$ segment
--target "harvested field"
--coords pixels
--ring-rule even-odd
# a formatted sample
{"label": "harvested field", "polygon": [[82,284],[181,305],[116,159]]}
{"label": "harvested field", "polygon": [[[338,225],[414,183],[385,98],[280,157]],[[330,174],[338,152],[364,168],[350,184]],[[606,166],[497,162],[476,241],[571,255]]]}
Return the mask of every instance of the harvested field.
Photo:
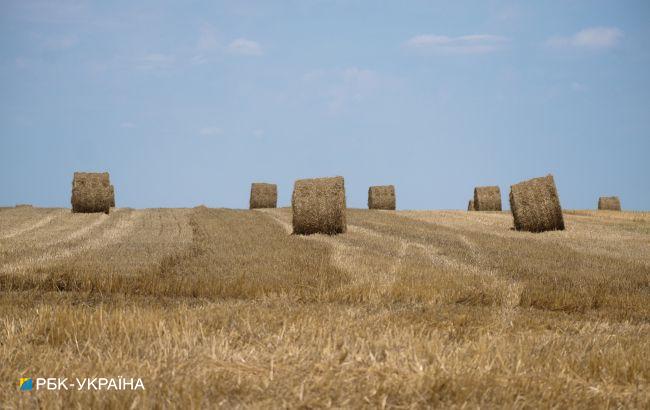
{"label": "harvested field", "polygon": [[5,408],[174,407],[323,407],[354,408],[473,407],[648,408],[650,403],[650,213],[570,211],[563,214],[567,230],[536,233],[513,231],[511,214],[455,211],[398,211],[389,213],[348,209],[346,234],[294,236],[291,209],[231,210],[200,207],[192,209],[117,209],[109,214],[72,214],[66,209],[14,208],[0,209],[0,380],[6,386],[16,386],[19,377],[141,377],[147,390],[110,392],[46,391],[18,392],[12,388],[0,390],[0,402]]}

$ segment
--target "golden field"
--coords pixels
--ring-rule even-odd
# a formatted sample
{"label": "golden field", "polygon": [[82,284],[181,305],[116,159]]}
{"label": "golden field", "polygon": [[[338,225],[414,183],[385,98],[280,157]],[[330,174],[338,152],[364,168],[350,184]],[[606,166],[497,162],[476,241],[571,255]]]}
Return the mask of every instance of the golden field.
{"label": "golden field", "polygon": [[[0,401],[2,408],[207,408],[335,407],[340,408],[506,407],[511,408],[650,408],[650,213],[583,211],[565,211],[566,231],[533,234],[513,231],[511,214],[498,212],[348,210],[348,233],[336,236],[291,236],[291,210],[161,209],[134,210],[121,207],[106,214],[72,214],[69,209],[0,208]],[[19,377],[119,377],[142,377],[146,391],[18,391]]]}

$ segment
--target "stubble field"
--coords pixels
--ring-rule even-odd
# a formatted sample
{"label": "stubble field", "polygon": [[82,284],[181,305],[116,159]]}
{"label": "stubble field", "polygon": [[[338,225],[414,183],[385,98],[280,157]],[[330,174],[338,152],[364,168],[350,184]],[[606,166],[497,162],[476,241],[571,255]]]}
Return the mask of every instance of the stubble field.
{"label": "stubble field", "polygon": [[[650,213],[596,211],[566,211],[567,231],[532,234],[513,231],[511,214],[450,211],[388,211],[348,210],[348,234],[333,236],[291,236],[291,209],[233,210],[199,207],[191,209],[117,209],[109,214],[72,214],[69,209],[0,208],[0,401],[2,407],[85,408],[96,406],[119,408],[279,407],[396,408],[444,407],[583,408],[650,408]],[[18,391],[18,377],[120,377],[142,378],[146,391]]]}

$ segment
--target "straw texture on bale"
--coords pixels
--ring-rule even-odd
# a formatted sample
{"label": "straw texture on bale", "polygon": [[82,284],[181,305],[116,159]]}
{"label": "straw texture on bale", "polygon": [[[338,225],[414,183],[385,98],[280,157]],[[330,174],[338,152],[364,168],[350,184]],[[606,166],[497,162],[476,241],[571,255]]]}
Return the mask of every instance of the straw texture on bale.
{"label": "straw texture on bale", "polygon": [[555,230],[564,230],[565,227],[559,198],[553,176],[548,174],[548,176],[531,179],[511,186],[510,197],[510,204],[514,220],[515,229],[520,231],[541,232]]}
{"label": "straw texture on bale", "polygon": [[470,211],[475,211],[474,201],[475,200],[471,199],[469,201],[467,210]]}
{"label": "straw texture on bale", "polygon": [[600,197],[598,203],[598,210],[608,210],[621,211],[621,205],[619,197],[615,196],[610,197]]}
{"label": "straw texture on bale", "polygon": [[273,184],[265,183],[251,183],[250,202],[250,209],[263,208],[277,208],[277,185]]}
{"label": "straw texture on bale", "polygon": [[474,210],[479,211],[502,211],[502,205],[500,188],[497,186],[487,186],[485,187],[476,187],[474,191],[474,197],[473,201],[474,205]]}
{"label": "straw texture on bale", "polygon": [[320,233],[332,235],[346,232],[347,227],[346,218],[346,206],[344,180],[342,176],[326,178],[304,179],[295,181],[292,197],[292,207],[293,217],[292,221],[294,234],[302,234],[306,235]]}
{"label": "straw texture on bale", "polygon": [[114,197],[110,182],[109,176],[108,172],[100,173],[75,172],[73,177],[71,202],[73,212],[88,213],[100,212],[109,213],[111,205],[114,203]]}
{"label": "straw texture on bale", "polygon": [[396,202],[395,187],[392,185],[387,185],[385,186],[373,186],[369,187],[368,194],[368,209],[391,210],[396,210]]}

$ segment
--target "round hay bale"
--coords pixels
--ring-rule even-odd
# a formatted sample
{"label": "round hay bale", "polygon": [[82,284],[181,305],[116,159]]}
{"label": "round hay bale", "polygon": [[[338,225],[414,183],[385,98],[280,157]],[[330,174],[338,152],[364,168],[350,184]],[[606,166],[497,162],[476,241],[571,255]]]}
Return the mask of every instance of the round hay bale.
{"label": "round hay bale", "polygon": [[510,195],[510,204],[514,220],[515,229],[520,231],[539,232],[554,230],[564,230],[565,227],[559,198],[553,176],[549,174],[548,176],[531,179],[511,186]]}
{"label": "round hay bale", "polygon": [[293,216],[292,221],[294,234],[308,234],[320,233],[332,235],[346,232],[347,227],[346,220],[346,207],[344,177],[337,176],[329,178],[304,179],[295,181],[292,197],[292,208]]}
{"label": "round hay bale", "polygon": [[471,199],[469,201],[467,210],[470,211],[474,211],[476,210],[475,208],[474,201],[475,200]]}
{"label": "round hay bale", "polygon": [[391,210],[396,210],[396,202],[395,187],[392,185],[387,185],[385,186],[373,186],[369,187],[368,194],[368,209]]}
{"label": "round hay bale", "polygon": [[93,185],[97,184],[106,187],[110,187],[110,177],[108,172],[97,173],[87,172],[75,172],[73,179],[73,187],[84,186],[89,184]]}
{"label": "round hay bale", "polygon": [[250,209],[263,208],[277,208],[277,184],[261,183],[251,183],[250,202]]}
{"label": "round hay bale", "polygon": [[615,196],[609,197],[600,197],[598,203],[598,210],[606,210],[621,211],[621,205],[619,197]]}
{"label": "round hay bale", "polygon": [[479,211],[502,211],[502,203],[500,189],[498,186],[486,186],[484,187],[476,187],[474,191],[474,210]]}
{"label": "round hay bale", "polygon": [[114,203],[114,196],[112,193],[108,172],[96,173],[75,172],[72,184],[72,195],[71,199],[72,209],[73,213],[86,213],[103,212],[108,214],[112,203]]}
{"label": "round hay bale", "polygon": [[111,200],[110,207],[114,208],[116,206],[115,203],[115,196],[114,187],[111,183],[110,188],[110,196]]}

